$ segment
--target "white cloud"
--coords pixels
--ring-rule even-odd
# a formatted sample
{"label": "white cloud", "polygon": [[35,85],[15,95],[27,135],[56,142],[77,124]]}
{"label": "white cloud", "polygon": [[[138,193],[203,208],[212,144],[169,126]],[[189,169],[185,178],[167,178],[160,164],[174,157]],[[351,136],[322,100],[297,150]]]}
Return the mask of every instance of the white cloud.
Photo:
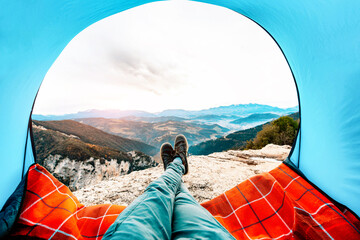
{"label": "white cloud", "polygon": [[259,26],[235,12],[219,7],[201,3],[177,1],[149,3],[148,4],[117,14],[92,25],[73,39],[59,57],[46,76],[35,106],[35,112],[45,114],[59,114],[89,109],[135,109],[151,111],[158,111],[171,108],[200,109],[222,105],[253,102],[286,107],[295,106],[297,102],[295,86],[287,64],[276,44]]}

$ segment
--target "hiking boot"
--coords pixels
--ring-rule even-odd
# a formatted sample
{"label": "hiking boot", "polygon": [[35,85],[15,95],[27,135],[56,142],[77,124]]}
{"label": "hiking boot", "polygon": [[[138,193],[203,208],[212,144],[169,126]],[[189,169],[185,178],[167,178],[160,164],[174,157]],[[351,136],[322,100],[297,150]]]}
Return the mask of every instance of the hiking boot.
{"label": "hiking boot", "polygon": [[174,158],[179,157],[180,157],[185,168],[185,170],[184,175],[188,173],[188,163],[187,158],[188,144],[185,136],[181,134],[176,137],[174,147],[175,153]]}
{"label": "hiking boot", "polygon": [[172,162],[173,162],[174,158],[174,150],[170,143],[165,143],[163,144],[162,144],[160,152],[161,158],[164,166],[164,170],[166,170],[167,166]]}

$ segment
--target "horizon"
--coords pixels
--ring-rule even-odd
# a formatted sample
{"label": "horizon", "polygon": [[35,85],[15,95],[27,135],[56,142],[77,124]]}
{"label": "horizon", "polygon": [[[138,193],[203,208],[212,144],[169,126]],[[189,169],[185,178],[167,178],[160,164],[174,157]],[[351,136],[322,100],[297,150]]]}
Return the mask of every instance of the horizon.
{"label": "horizon", "polygon": [[155,112],[137,109],[93,109],[79,110],[75,112],[68,112],[61,114],[45,114],[37,113],[33,112],[32,115],[51,116],[58,116],[74,114],[87,112],[98,111],[106,111],[110,112],[112,111],[123,112],[127,112],[136,111],[149,113],[154,114],[162,113],[162,112],[170,110],[174,110],[193,111],[199,111],[206,110],[223,107],[237,106],[240,105],[256,105],[269,106],[274,108],[287,109],[298,108],[299,106],[300,105],[296,105],[291,107],[281,107],[272,105],[255,103],[240,103],[238,104],[223,105],[212,107],[199,109],[191,110],[183,108],[178,108],[174,109],[170,108],[168,109],[164,109],[160,111],[155,111]]}

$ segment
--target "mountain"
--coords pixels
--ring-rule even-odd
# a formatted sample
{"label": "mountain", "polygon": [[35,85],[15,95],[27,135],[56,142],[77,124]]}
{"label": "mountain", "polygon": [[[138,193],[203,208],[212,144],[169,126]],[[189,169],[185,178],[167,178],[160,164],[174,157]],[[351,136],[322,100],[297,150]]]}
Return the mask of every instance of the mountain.
{"label": "mountain", "polygon": [[[33,119],[43,119],[49,121],[52,119],[71,119],[86,124],[113,135],[145,143],[159,149],[162,143],[167,141],[172,142],[176,135],[182,133],[188,138],[190,146],[209,140],[218,138],[237,131],[252,128],[278,117],[292,113],[298,109],[298,107],[290,108],[285,109],[261,104],[239,104],[235,105],[223,106],[195,111],[191,111],[180,109],[170,109],[156,113],[151,113],[133,110],[129,111],[111,110],[92,110],[59,116],[50,116],[32,115]],[[141,151],[149,155],[153,156],[154,151],[145,146],[140,147],[138,143],[133,146],[127,147],[127,141],[120,139],[118,144],[108,144],[119,140],[103,141],[86,139],[86,136],[81,136],[83,141],[125,151],[133,149]],[[69,133],[76,135],[73,127]],[[111,138],[108,136],[102,136],[106,139]],[[85,134],[81,131],[76,134]],[[59,126],[60,130],[65,126]],[[55,125],[52,122],[51,126]]]}
{"label": "mountain", "polygon": [[273,113],[284,114],[288,114],[293,112],[293,109],[285,109],[277,107],[269,106],[270,105],[256,104],[251,103],[249,104],[240,104],[227,106],[223,106],[200,111],[201,115],[205,114],[226,115],[233,115],[242,116],[251,114],[256,113]]}
{"label": "mountain", "polygon": [[[189,149],[189,153],[195,155],[206,155],[210,154],[214,152],[220,152],[232,149],[239,149],[245,146],[247,141],[251,140],[255,138],[258,132],[262,130],[264,125],[268,124],[268,122],[261,125],[251,128],[244,130],[238,131],[223,137],[217,139],[206,141],[190,147]],[[295,120],[299,120],[299,112],[298,112],[287,115]]]}
{"label": "mountain", "polygon": [[130,173],[130,172],[149,168],[157,165],[153,158],[137,151],[125,152],[110,148],[83,142],[78,136],[73,135],[69,135],[63,132],[47,129],[33,121],[33,132],[35,147],[37,158],[37,162],[43,166],[57,178],[72,190],[77,190],[89,184],[93,184],[105,179],[112,177]]}
{"label": "mountain", "polygon": [[245,123],[257,122],[268,121],[280,117],[280,115],[271,113],[254,113],[256,114],[252,114],[246,117],[239,118],[236,120],[230,122],[230,123],[235,124],[240,124],[238,125]]}
{"label": "mountain", "polygon": [[43,115],[33,114],[32,117],[35,120],[43,121],[56,120],[66,120],[80,118],[94,118],[98,117],[109,118],[120,118],[128,116],[149,117],[153,117],[157,115],[143,111],[133,110],[126,111],[118,110],[86,110],[88,111],[83,111],[76,113],[61,115]]}
{"label": "mountain", "polygon": [[63,120],[61,121],[34,121],[35,124],[51,130],[58,131],[64,133],[68,135],[72,135],[78,137],[82,141],[86,143],[93,144],[114,149],[125,152],[134,151],[139,151],[151,156],[156,155],[158,151],[155,147],[149,145],[142,142],[137,141],[110,134],[88,125],[84,124],[71,120]]}
{"label": "mountain", "polygon": [[296,112],[294,113],[287,115],[295,120],[299,120],[300,117],[299,112]]}
{"label": "mountain", "polygon": [[79,161],[84,161],[91,158],[100,158],[108,160],[112,159],[116,159],[122,161],[131,161],[131,159],[125,152],[97,145],[86,143],[80,140],[77,136],[73,135],[69,135],[62,132],[53,130],[47,129],[38,124],[38,122],[34,122],[33,126],[33,130],[34,140],[38,162],[43,165],[45,159],[50,155],[60,155],[65,158],[75,159]]}
{"label": "mountain", "polygon": [[[82,111],[77,113],[61,115],[43,115],[33,114],[32,117],[35,120],[61,120],[83,118],[120,118],[132,116],[137,117],[176,117],[189,119],[194,118],[201,116],[207,115],[226,116],[232,116],[243,117],[255,113],[273,113],[281,115],[289,114],[298,111],[298,107],[288,108],[285,109],[261,104],[252,104],[241,104],[225,106],[216,107],[197,111],[192,111],[180,109],[171,109],[165,110],[161,112],[155,113],[150,113],[145,111],[133,110],[124,111],[122,110],[94,110]],[[232,119],[235,120],[236,118]]]}
{"label": "mountain", "polygon": [[297,112],[298,114],[299,110],[299,106],[294,106],[296,107],[286,108],[286,111],[289,113],[296,113]]}
{"label": "mountain", "polygon": [[103,131],[116,135],[144,142],[151,145],[159,148],[165,142],[173,142],[177,134],[183,134],[187,137],[189,145],[195,144],[205,140],[220,137],[227,133],[229,129],[220,126],[216,124],[209,125],[188,121],[176,121],[170,120],[163,122],[154,120],[154,122],[135,121],[131,121],[123,119],[88,118],[83,119],[76,119],[76,121],[95,127]]}
{"label": "mountain", "polygon": [[196,145],[189,147],[189,153],[193,155],[207,155],[216,152],[220,152],[231,149],[239,149],[245,146],[247,141],[251,140],[251,139],[255,138],[257,133],[263,129],[264,124],[249,129],[238,131],[223,137],[212,140],[206,141]]}
{"label": "mountain", "polygon": [[280,115],[284,115],[292,113],[298,111],[298,107],[290,108],[282,109],[284,108],[275,107],[267,105],[249,103],[251,104],[241,104],[225,106],[216,107],[197,111],[190,111],[179,109],[174,109],[166,110],[157,114],[159,116],[173,116],[187,118],[195,118],[199,116],[209,115],[224,116],[229,116],[233,115],[238,116],[243,116],[255,113],[276,113]]}
{"label": "mountain", "polygon": [[127,117],[120,118],[124,120],[125,120],[141,122],[157,123],[162,122],[172,121],[176,121],[180,122],[182,121],[186,121],[189,119],[177,117],[172,116],[156,117],[145,117],[131,116],[127,116]]}
{"label": "mountain", "polygon": [[185,118],[189,118],[188,117],[197,115],[197,111],[192,111],[180,109],[168,109],[170,110],[165,110],[159,113],[156,114],[159,116],[173,116]]}
{"label": "mountain", "polygon": [[211,114],[207,115],[203,115],[192,118],[192,120],[209,120],[216,121],[226,119],[236,119],[237,117],[238,116],[230,115],[231,116],[225,115],[220,115]]}

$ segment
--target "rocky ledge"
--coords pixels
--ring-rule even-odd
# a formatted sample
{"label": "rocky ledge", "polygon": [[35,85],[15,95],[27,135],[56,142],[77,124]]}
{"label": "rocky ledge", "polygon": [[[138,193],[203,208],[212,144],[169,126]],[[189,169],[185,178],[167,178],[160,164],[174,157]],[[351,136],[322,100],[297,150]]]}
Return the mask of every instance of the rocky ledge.
{"label": "rocky ledge", "polygon": [[[290,153],[290,146],[283,146],[269,145],[260,150],[248,150],[244,151],[232,150],[226,152],[216,153],[206,156],[189,156],[189,174],[183,177],[183,179],[189,190],[198,202],[203,202],[209,200],[232,188],[241,182],[252,176],[260,173],[269,171],[281,164],[282,160]],[[81,202],[86,205],[109,203],[121,205],[128,205],[137,197],[143,193],[146,187],[163,173],[163,166],[160,165],[155,167],[140,171],[136,171],[126,175],[120,176],[112,177],[97,184],[87,185],[74,193]]]}
{"label": "rocky ledge", "polygon": [[82,161],[69,159],[67,156],[65,158],[58,154],[49,156],[43,160],[43,166],[59,180],[69,187],[73,191],[80,189],[86,186],[102,182],[109,179],[130,173],[134,171],[142,170],[150,167],[154,167],[158,165],[153,158],[140,152],[135,151],[127,152],[128,159],[124,160],[114,159],[95,159],[92,157],[86,160]]}

